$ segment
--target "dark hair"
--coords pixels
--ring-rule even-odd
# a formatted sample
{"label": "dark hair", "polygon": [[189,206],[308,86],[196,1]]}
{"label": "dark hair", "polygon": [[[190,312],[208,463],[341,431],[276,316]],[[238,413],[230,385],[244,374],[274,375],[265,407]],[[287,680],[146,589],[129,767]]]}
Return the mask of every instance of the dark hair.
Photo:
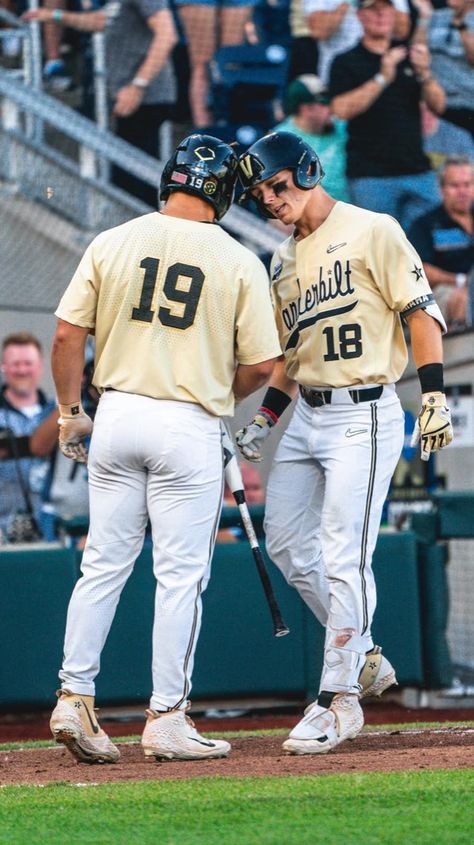
{"label": "dark hair", "polygon": [[12,345],[34,345],[41,355],[43,352],[42,345],[36,336],[29,332],[25,331],[21,331],[19,332],[10,334],[3,339],[2,346],[2,350],[3,350]]}

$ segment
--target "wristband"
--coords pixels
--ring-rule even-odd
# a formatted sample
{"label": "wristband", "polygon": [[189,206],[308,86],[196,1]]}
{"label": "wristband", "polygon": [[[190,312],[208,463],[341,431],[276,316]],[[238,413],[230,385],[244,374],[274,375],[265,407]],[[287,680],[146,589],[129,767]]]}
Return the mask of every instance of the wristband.
{"label": "wristband", "polygon": [[281,415],[291,402],[293,400],[286,393],[276,388],[269,387],[266,392],[263,399],[262,404],[258,409],[257,414],[264,416],[267,422],[270,427],[276,424]]}
{"label": "wristband", "polygon": [[52,20],[56,23],[61,23],[63,20],[64,13],[62,9],[54,9],[52,12]]}
{"label": "wristband", "polygon": [[66,404],[59,404],[59,411],[61,417],[73,417],[78,416],[85,413],[80,400],[76,400],[78,401],[72,403]]}
{"label": "wristband", "polygon": [[466,285],[467,279],[467,275],[464,273],[457,273],[455,276],[455,284],[457,288],[464,288]]}
{"label": "wristband", "polygon": [[385,88],[388,84],[388,80],[384,77],[382,73],[379,72],[373,76],[372,79],[374,81],[383,88]]}
{"label": "wristband", "polygon": [[138,88],[143,89],[147,88],[149,84],[149,81],[142,77],[138,76],[134,77],[131,83],[134,86]]}
{"label": "wristband", "polygon": [[443,363],[433,363],[424,365],[417,369],[420,382],[422,394],[426,393],[439,392],[444,393]]}

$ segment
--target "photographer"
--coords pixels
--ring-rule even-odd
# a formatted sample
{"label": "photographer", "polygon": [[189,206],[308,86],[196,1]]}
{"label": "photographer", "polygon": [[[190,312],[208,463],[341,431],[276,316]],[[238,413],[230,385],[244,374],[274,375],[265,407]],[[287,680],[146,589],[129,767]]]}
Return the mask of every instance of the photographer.
{"label": "photographer", "polygon": [[49,469],[49,457],[29,457],[28,437],[55,408],[55,402],[46,398],[39,385],[43,371],[43,356],[41,344],[36,337],[28,332],[19,332],[5,337],[2,344],[2,359],[1,370],[4,382],[0,394],[0,457],[4,458],[0,463],[0,530],[5,538],[12,542],[37,540],[40,535],[37,523],[41,507],[43,486]]}

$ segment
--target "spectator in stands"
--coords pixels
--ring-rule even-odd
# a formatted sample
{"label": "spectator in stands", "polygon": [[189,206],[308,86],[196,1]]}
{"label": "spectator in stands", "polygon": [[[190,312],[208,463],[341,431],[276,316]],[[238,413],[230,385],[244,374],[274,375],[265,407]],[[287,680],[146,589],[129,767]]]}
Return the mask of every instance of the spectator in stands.
{"label": "spectator in stands", "polygon": [[363,28],[363,38],[356,47],[335,59],[331,68],[330,89],[334,114],[348,121],[347,172],[353,202],[372,211],[388,213],[397,218],[405,230],[417,216],[430,209],[439,201],[437,180],[422,146],[420,104],[422,100],[437,114],[443,111],[445,99],[443,90],[430,73],[430,55],[425,45],[416,45],[409,48],[392,45],[396,9],[390,0],[358,0],[358,15]]}
{"label": "spectator in stands", "polygon": [[[116,134],[133,145],[153,156],[159,155],[159,127],[172,116],[172,105],[176,99],[176,84],[170,56],[177,39],[176,31],[168,0],[122,0],[122,3],[111,3],[102,9],[89,12],[73,12],[43,8],[26,12],[23,18],[28,21],[38,20],[44,23],[51,22],[87,32],[105,30],[106,40],[107,74],[109,93],[116,119]],[[113,180],[116,185],[153,207],[157,205],[157,191],[147,184],[118,168],[114,168]]]}
{"label": "spectator in stands", "polygon": [[423,102],[421,105],[422,125],[423,145],[425,153],[429,156],[433,170],[437,170],[447,158],[456,155],[466,155],[474,162],[474,141],[469,132],[464,129],[438,117]]}
{"label": "spectator in stands", "polygon": [[[38,426],[55,408],[55,402],[47,399],[39,386],[43,371],[43,356],[41,344],[36,337],[28,332],[19,332],[6,336],[3,341],[1,370],[4,382],[0,395],[0,427],[3,431],[2,438],[4,452],[8,458],[0,462],[0,529],[9,540],[34,539],[30,534],[36,530],[41,507],[42,492],[49,465],[48,459],[23,457],[16,447],[16,437],[31,435]],[[21,521],[24,537],[14,536]]]}
{"label": "spectator in stands", "polygon": [[239,45],[245,41],[245,26],[250,17],[256,0],[174,0],[181,19],[187,43],[190,66],[190,77],[189,100],[193,124],[197,128],[209,126],[212,122],[211,111],[208,101],[209,93],[208,66],[218,46]]}
{"label": "spectator in stands", "polygon": [[319,58],[318,45],[310,30],[303,11],[303,4],[304,0],[291,0],[290,7],[290,27],[292,38],[290,49],[290,61],[288,73],[288,82],[303,74],[313,74],[317,73]]}
{"label": "spectator in stands", "polygon": [[[311,34],[318,43],[319,55],[318,74],[326,84],[329,79],[331,66],[335,57],[352,49],[362,38],[362,27],[355,8],[356,3],[346,2],[339,0],[303,0],[303,7]],[[395,15],[393,27],[393,37],[400,41],[405,40],[408,36],[410,28],[410,20],[409,9],[407,0],[393,0]]]}
{"label": "spectator in stands", "polygon": [[440,169],[439,176],[442,198],[442,204],[417,219],[410,228],[409,237],[423,261],[425,273],[450,330],[455,330],[465,327],[468,296],[468,277],[474,267],[474,160],[467,157],[458,156],[447,159]]}
{"label": "spectator in stands", "polygon": [[328,91],[318,76],[311,74],[305,74],[292,81],[287,88],[285,99],[285,110],[287,117],[283,122],[276,126],[274,131],[283,130],[293,132],[315,149],[325,171],[324,188],[337,200],[349,201],[345,172],[346,162],[346,129],[345,122],[331,116],[329,105],[330,100]]}
{"label": "spectator in stands", "polygon": [[432,54],[432,72],[446,92],[446,108],[443,114],[443,118],[467,130],[474,136],[474,0],[447,0],[447,7],[434,9],[428,0],[411,0],[420,12],[413,41],[427,44]]}

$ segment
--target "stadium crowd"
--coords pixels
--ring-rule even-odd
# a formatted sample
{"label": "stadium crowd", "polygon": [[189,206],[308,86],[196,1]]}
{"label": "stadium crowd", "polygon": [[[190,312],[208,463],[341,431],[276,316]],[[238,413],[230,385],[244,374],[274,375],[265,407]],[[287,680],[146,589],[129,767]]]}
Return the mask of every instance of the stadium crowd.
{"label": "stadium crowd", "polygon": [[[43,26],[44,85],[47,92],[65,99],[73,89],[78,109],[94,118],[94,99],[91,32],[105,31],[108,89],[114,132],[151,155],[159,156],[159,128],[170,120],[178,137],[196,129],[236,142],[240,152],[272,128],[293,131],[316,150],[325,171],[325,187],[334,198],[397,217],[421,257],[426,274],[452,333],[472,327],[474,291],[474,0],[167,0],[45,0],[39,9],[29,10],[26,0],[0,0],[0,6],[21,18],[24,26],[38,20]],[[41,345],[33,335],[16,332],[3,341],[0,427],[10,433],[0,438],[0,477],[3,507],[0,517],[0,529],[5,536],[34,539],[38,533],[49,538],[48,512],[65,513],[71,500],[87,502],[85,474],[75,469],[74,478],[56,449],[57,410],[39,389],[43,363]],[[111,175],[115,184],[153,206],[157,195],[150,187],[116,168]],[[1,41],[1,62],[13,68],[20,60],[21,43],[12,29]],[[85,401],[90,385],[85,372]]]}

